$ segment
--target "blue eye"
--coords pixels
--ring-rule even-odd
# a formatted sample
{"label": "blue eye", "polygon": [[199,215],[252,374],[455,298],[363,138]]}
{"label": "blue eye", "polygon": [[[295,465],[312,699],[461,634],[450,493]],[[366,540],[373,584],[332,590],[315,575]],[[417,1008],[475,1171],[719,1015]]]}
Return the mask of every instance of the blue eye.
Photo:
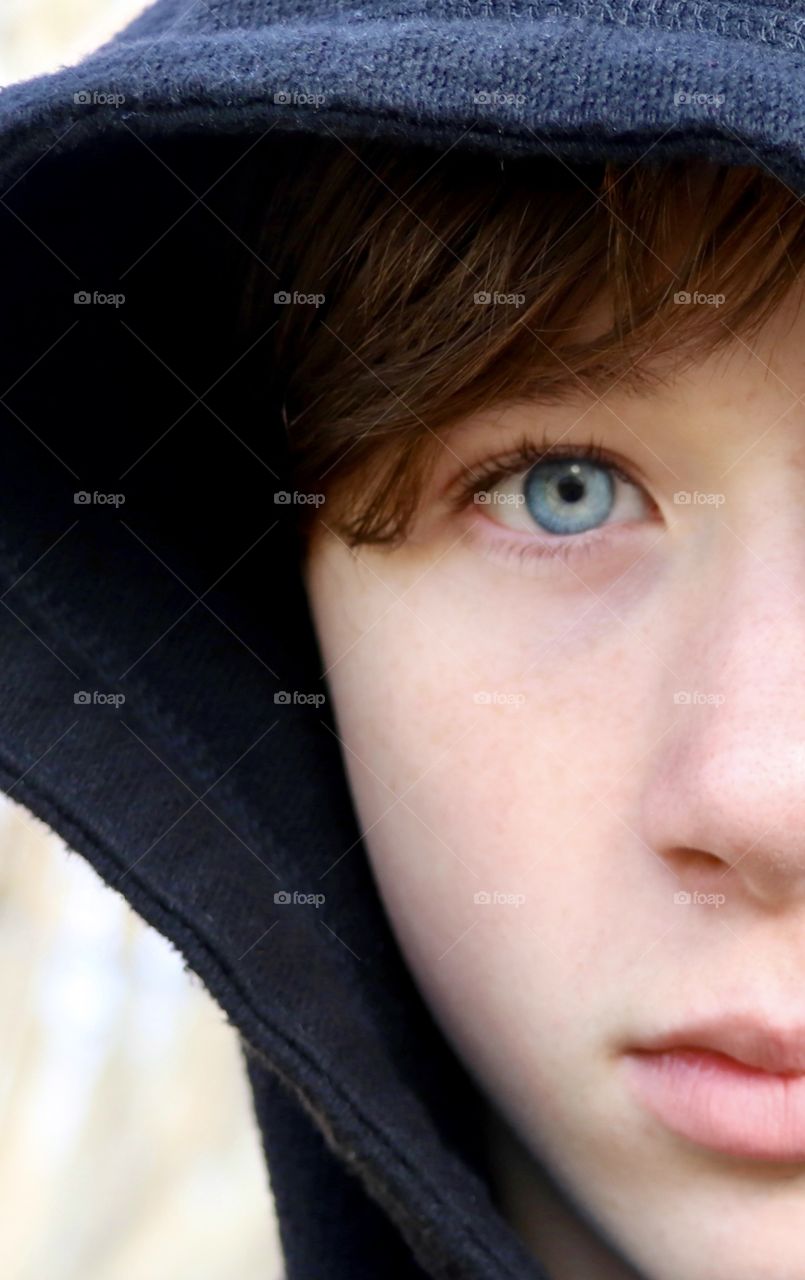
{"label": "blue eye", "polygon": [[532,544],[546,549],[562,546],[566,555],[573,543],[589,547],[590,539],[582,535],[597,533],[602,526],[635,525],[656,515],[656,507],[643,485],[630,478],[628,464],[620,466],[598,445],[590,443],[575,449],[550,448],[546,441],[535,443],[525,440],[518,451],[489,461],[491,484],[483,488],[476,482],[472,490],[475,502],[483,504],[487,519],[497,525],[530,537]]}
{"label": "blue eye", "polygon": [[615,505],[615,485],[611,468],[599,463],[572,457],[561,459],[549,459],[538,462],[524,476],[522,486],[525,508],[529,516],[550,533],[562,535],[583,533],[607,520]]}

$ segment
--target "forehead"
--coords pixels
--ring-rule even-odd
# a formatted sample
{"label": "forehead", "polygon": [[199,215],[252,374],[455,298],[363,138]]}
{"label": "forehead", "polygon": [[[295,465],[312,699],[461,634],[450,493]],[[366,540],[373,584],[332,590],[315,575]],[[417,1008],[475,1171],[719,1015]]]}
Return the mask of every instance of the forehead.
{"label": "forehead", "polygon": [[[471,466],[493,443],[508,451],[523,437],[534,438],[547,428],[550,440],[599,440],[631,456],[703,463],[717,444],[726,448],[722,464],[746,456],[758,461],[758,449],[780,450],[788,465],[805,466],[805,305],[791,292],[751,337],[726,328],[722,332],[722,345],[710,352],[689,351],[684,361],[673,347],[660,359],[654,353],[617,373],[596,378],[578,378],[569,371],[562,392],[548,400],[525,393],[468,415],[443,435],[445,445],[438,475],[460,461]],[[647,371],[655,380],[646,382]]]}
{"label": "forehead", "polygon": [[[780,388],[788,387],[793,398],[805,395],[805,305],[802,278],[796,279],[787,290],[751,327],[746,327],[727,280],[721,290],[674,291],[668,301],[662,331],[645,342],[619,344],[612,336],[615,305],[611,288],[592,305],[569,332],[574,343],[590,344],[589,367],[577,373],[568,359],[564,366],[564,376],[555,384],[557,401],[585,407],[592,400],[632,399],[672,405],[686,398],[704,380],[712,385],[712,395],[729,395],[733,383],[740,380],[744,393],[751,384],[753,396],[762,394],[763,384],[769,382]],[[606,357],[596,364],[595,347]],[[532,399],[538,402],[540,398],[536,387]]]}

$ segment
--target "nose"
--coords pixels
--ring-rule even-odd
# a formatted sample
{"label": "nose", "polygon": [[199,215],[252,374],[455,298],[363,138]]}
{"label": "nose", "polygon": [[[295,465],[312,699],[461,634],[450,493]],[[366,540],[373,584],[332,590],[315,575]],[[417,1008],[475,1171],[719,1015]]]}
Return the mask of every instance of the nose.
{"label": "nose", "polygon": [[[685,689],[669,692],[673,726],[653,759],[643,797],[642,827],[645,841],[679,877],[678,888],[724,892],[728,901],[738,896],[767,911],[789,910],[805,901],[805,595],[784,588],[794,575],[777,557],[777,571],[745,554],[739,567],[722,581],[717,610],[703,602],[696,626],[687,622],[670,663],[678,674],[686,673]],[[805,580],[805,546],[797,549],[800,582]]]}

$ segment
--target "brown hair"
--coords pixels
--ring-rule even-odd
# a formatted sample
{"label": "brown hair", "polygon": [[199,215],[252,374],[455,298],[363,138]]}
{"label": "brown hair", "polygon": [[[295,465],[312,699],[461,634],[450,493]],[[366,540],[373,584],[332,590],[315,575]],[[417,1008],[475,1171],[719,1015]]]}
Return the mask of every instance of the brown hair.
{"label": "brown hair", "polygon": [[[659,357],[675,369],[758,329],[793,285],[805,257],[805,209],[792,191],[767,171],[753,166],[723,166],[697,157],[631,165],[567,165],[553,156],[503,162],[492,156],[310,139],[295,142],[300,163],[274,186],[263,224],[260,254],[279,274],[275,288],[320,299],[276,306],[273,356],[295,485],[301,490],[326,494],[327,522],[349,542],[399,543],[409,526],[444,429],[489,405],[527,398],[550,403],[579,391],[599,395],[616,380],[626,389],[645,391],[660,382]],[[245,292],[246,323],[265,327],[266,273],[258,264]],[[723,294],[723,305],[678,305],[675,294]],[[520,295],[520,305],[489,305],[477,299],[479,295]],[[590,333],[590,318],[603,307],[607,318]]]}

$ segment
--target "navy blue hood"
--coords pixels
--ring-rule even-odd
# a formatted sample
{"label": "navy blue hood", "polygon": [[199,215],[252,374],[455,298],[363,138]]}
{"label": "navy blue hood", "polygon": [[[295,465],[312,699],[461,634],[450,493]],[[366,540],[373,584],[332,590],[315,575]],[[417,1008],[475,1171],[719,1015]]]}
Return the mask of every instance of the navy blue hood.
{"label": "navy blue hood", "polygon": [[479,1099],[415,990],[381,907],[356,824],[298,565],[297,537],[276,494],[287,486],[280,404],[267,402],[261,375],[272,326],[246,332],[238,322],[241,288],[254,259],[253,184],[314,164],[317,143],[469,149],[497,156],[553,155],[568,161],[702,154],[725,162],[764,164],[799,193],[805,190],[805,42],[798,5],[687,0],[368,0],[160,0],[115,39],[79,64],[0,93],[0,271],[3,282],[0,400],[4,454],[0,535],[0,787],[51,826],[179,950],[225,1012],[242,1043],[278,1211],[288,1279],[546,1280],[494,1204],[478,1131]]}

